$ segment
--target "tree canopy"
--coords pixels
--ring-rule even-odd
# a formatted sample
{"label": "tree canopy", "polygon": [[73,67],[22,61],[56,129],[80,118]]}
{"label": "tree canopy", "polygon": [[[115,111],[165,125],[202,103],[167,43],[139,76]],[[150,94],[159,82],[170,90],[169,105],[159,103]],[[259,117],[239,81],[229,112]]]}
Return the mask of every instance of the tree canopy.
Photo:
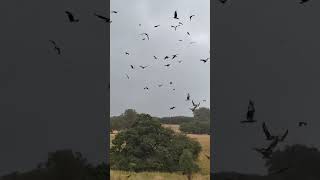
{"label": "tree canopy", "polygon": [[200,142],[193,140],[182,134],[176,134],[170,129],[162,127],[159,121],[146,114],[139,114],[136,120],[130,128],[119,132],[115,137],[115,138],[112,142],[112,146],[110,150],[110,167],[113,169],[129,171],[164,171],[171,172],[180,170],[179,163],[180,157],[184,149],[189,149],[192,154],[192,158],[196,160],[201,150]]}

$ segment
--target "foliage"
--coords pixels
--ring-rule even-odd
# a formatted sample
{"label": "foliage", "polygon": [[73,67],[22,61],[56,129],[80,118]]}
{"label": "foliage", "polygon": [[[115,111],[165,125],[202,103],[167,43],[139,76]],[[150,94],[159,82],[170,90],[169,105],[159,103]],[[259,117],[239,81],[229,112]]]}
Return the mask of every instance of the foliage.
{"label": "foliage", "polygon": [[118,130],[130,128],[135,121],[138,115],[138,114],[135,110],[131,109],[126,109],[124,113],[119,116],[115,116],[110,118],[110,129],[113,130]]}
{"label": "foliage", "polygon": [[210,124],[209,122],[205,122],[193,121],[194,122],[184,123],[180,125],[180,130],[185,133],[194,134],[210,134]]}
{"label": "foliage", "polygon": [[188,148],[191,151],[194,161],[197,157],[201,150],[200,143],[181,134],[175,134],[171,129],[163,128],[159,121],[146,114],[139,114],[137,119],[129,129],[120,132],[116,135],[114,140],[112,141],[113,145],[110,150],[110,165],[112,169],[141,172],[142,171],[166,171],[171,172],[179,170],[179,159],[184,149]]}
{"label": "foliage", "polygon": [[195,119],[192,117],[180,116],[177,116],[173,117],[167,117],[159,118],[160,122],[164,124],[180,124],[193,121]]}
{"label": "foliage", "polygon": [[198,109],[197,109],[193,112],[194,116],[194,118],[197,122],[198,121],[210,122],[210,110],[209,108],[201,107]]}
{"label": "foliage", "polygon": [[186,174],[189,180],[191,180],[191,174],[199,170],[199,168],[195,162],[194,162],[191,151],[188,149],[184,149],[183,152],[180,157],[179,162],[180,169],[182,170],[184,174]]}
{"label": "foliage", "polygon": [[[106,179],[106,178],[109,173],[109,167],[103,163],[99,165],[95,166],[88,163],[86,159],[82,157],[81,152],[74,153],[70,150],[60,150],[53,153],[49,153],[49,156],[47,162],[38,164],[40,165],[37,168],[29,172],[19,173],[21,172],[16,172],[0,177],[1,180],[61,180],[77,180],[81,179],[94,180],[102,180]],[[44,164],[44,166],[41,165]]]}

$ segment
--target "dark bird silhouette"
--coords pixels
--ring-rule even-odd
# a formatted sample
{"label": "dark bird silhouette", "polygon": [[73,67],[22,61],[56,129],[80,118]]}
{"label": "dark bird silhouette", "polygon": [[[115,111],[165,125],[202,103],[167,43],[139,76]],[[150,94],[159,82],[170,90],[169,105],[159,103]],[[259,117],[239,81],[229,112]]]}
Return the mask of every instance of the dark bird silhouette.
{"label": "dark bird silhouette", "polygon": [[96,13],[94,13],[95,16],[101,19],[107,23],[111,23],[113,21],[109,20],[111,19],[104,16],[100,15]]}
{"label": "dark bird silhouette", "polygon": [[266,140],[273,140],[277,137],[272,135],[271,134],[267,128],[266,124],[265,123],[264,121],[262,125],[262,126],[264,134],[265,134],[266,138]]}
{"label": "dark bird silhouette", "polygon": [[273,149],[277,146],[278,142],[278,138],[275,138],[267,148],[254,148],[254,150],[256,150],[258,152],[262,154],[264,159],[270,159],[273,152]]}
{"label": "dark bird silhouette", "polygon": [[138,66],[141,67],[143,69],[147,68],[149,66]]}
{"label": "dark bird silhouette", "polygon": [[174,83],[170,82],[169,84],[172,85]]}
{"label": "dark bird silhouette", "polygon": [[155,25],[157,26],[153,26],[156,28],[160,26],[161,25]]}
{"label": "dark bird silhouette", "polygon": [[176,55],[173,55],[172,59],[176,58],[179,54],[174,54]]}
{"label": "dark bird silhouette", "polygon": [[164,59],[169,59],[169,57],[167,56],[165,56]]}
{"label": "dark bird silhouette", "polygon": [[189,109],[192,111],[193,113],[195,111],[197,107],[193,107]]}
{"label": "dark bird silhouette", "polygon": [[149,41],[149,35],[146,33],[142,33],[139,35],[145,35]]}
{"label": "dark bird silhouette", "polygon": [[174,14],[174,19],[179,19],[177,15],[177,11],[175,11]]}
{"label": "dark bird silhouette", "polygon": [[178,26],[183,25],[182,21],[181,23],[180,21]]}
{"label": "dark bird silhouette", "polygon": [[223,4],[225,4],[227,1],[228,0],[218,0]]}
{"label": "dark bird silhouette", "polygon": [[200,101],[198,104],[194,104],[196,103],[192,100],[192,102],[193,106],[197,108],[198,107],[200,106]]}
{"label": "dark bird silhouette", "polygon": [[146,90],[149,90],[149,88],[147,87],[143,88]]}
{"label": "dark bird silhouette", "polygon": [[72,23],[79,22],[79,19],[75,19],[74,15],[69,11],[65,11],[66,15],[67,14],[69,21],[70,22]]}
{"label": "dark bird silhouette", "polygon": [[206,158],[210,160],[210,156],[209,156],[205,154]]}
{"label": "dark bird silhouette", "polygon": [[179,40],[180,42],[184,40]]}
{"label": "dark bird silhouette", "polygon": [[301,4],[303,4],[309,1],[310,0],[301,0],[300,3]]}
{"label": "dark bird silhouette", "polygon": [[162,87],[163,85],[164,84],[159,84],[158,87]]}
{"label": "dark bird silhouette", "polygon": [[175,32],[178,26],[174,26],[172,25],[170,26],[175,29]]}
{"label": "dark bird silhouette", "polygon": [[288,134],[288,130],[286,130],[284,134],[279,138],[279,142],[283,142],[287,136]]}
{"label": "dark bird silhouette", "polygon": [[174,105],[173,107],[170,107],[170,111],[171,110],[175,109]]}
{"label": "dark bird silhouette", "polygon": [[172,90],[175,91],[175,88]]}
{"label": "dark bird silhouette", "polygon": [[188,18],[190,18],[190,22],[192,18],[193,17],[196,15],[192,15]]}
{"label": "dark bird silhouette", "polygon": [[130,79],[128,75],[129,74],[125,74],[128,80],[129,79]]}
{"label": "dark bird silhouette", "polygon": [[191,33],[187,32],[188,35],[191,35],[189,34]]}
{"label": "dark bird silhouette", "polygon": [[254,117],[255,111],[254,102],[250,100],[249,102],[247,114],[247,120],[243,121],[240,122],[243,123],[253,123],[257,121],[253,119]]}
{"label": "dark bird silhouette", "polygon": [[54,48],[54,49],[58,55],[61,55],[61,51],[60,46],[59,48],[55,41],[51,40],[48,40],[53,44]]}
{"label": "dark bird silhouette", "polygon": [[203,61],[205,63],[210,59],[208,58],[206,59],[200,59],[200,61]]}
{"label": "dark bird silhouette", "polygon": [[190,94],[188,92],[186,101],[189,101],[190,99]]}
{"label": "dark bird silhouette", "polygon": [[163,66],[169,67],[170,65],[171,64],[167,64]]}
{"label": "dark bird silhouette", "polygon": [[154,59],[158,59],[155,55],[154,57],[153,55]]}
{"label": "dark bird silhouette", "polygon": [[127,55],[129,55],[129,53],[127,52],[124,53]]}
{"label": "dark bird silhouette", "polygon": [[138,25],[141,26],[141,24]]}
{"label": "dark bird silhouette", "polygon": [[119,12],[117,11],[113,11],[110,13],[115,13],[115,14]]}
{"label": "dark bird silhouette", "polygon": [[300,122],[298,123],[299,127],[306,126],[307,126],[307,122]]}
{"label": "dark bird silhouette", "polygon": [[133,69],[134,69],[134,66],[132,65],[129,66]]}

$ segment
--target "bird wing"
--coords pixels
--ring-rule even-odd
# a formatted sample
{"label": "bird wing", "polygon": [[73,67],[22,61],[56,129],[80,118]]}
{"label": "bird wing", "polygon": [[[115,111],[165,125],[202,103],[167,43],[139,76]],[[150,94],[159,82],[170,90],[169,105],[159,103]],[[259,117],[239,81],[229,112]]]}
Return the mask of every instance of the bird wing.
{"label": "bird wing", "polygon": [[284,140],[288,134],[288,130],[286,130],[286,131],[281,138],[281,141],[285,141]]}
{"label": "bird wing", "polygon": [[196,105],[192,99],[192,102],[193,106],[197,106]]}
{"label": "bird wing", "polygon": [[267,128],[267,127],[265,123],[266,122],[263,122],[262,126],[264,134],[265,134],[268,139],[272,136],[271,135]]}
{"label": "bird wing", "polygon": [[267,151],[270,151],[274,149],[278,143],[278,138],[276,138],[269,146],[267,149]]}

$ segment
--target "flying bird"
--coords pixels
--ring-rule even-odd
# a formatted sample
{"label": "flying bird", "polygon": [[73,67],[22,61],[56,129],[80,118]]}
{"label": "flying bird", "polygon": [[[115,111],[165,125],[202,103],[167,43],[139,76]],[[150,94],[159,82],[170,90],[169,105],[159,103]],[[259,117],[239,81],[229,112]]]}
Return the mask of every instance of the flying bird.
{"label": "flying bird", "polygon": [[175,32],[178,26],[174,26],[172,25],[170,26],[175,29]]}
{"label": "flying bird", "polygon": [[158,87],[162,87],[163,85],[164,84],[159,84]]}
{"label": "flying bird", "polygon": [[169,67],[170,65],[171,64],[167,64],[163,66]]}
{"label": "flying bird", "polygon": [[113,11],[110,13],[115,13],[115,14],[119,12],[117,11]]}
{"label": "flying bird", "polygon": [[180,42],[184,40],[179,40]]}
{"label": "flying bird", "polygon": [[129,53],[127,52],[124,53],[127,55],[129,55]]}
{"label": "flying bird", "polygon": [[149,90],[149,88],[147,87],[143,88],[146,90]]}
{"label": "flying bird", "polygon": [[298,123],[299,127],[306,126],[307,126],[307,122],[300,122]]}
{"label": "flying bird", "polygon": [[264,159],[270,159],[273,152],[273,149],[277,146],[278,142],[278,138],[275,138],[267,148],[254,148],[254,150],[256,150],[258,152],[262,154]]}
{"label": "flying bird", "polygon": [[210,160],[210,156],[209,156],[205,154],[206,158]]}
{"label": "flying bird", "polygon": [[174,83],[170,82],[169,84],[172,85]]}
{"label": "flying bird", "polygon": [[228,0],[218,0],[223,4],[225,4],[227,1]]}
{"label": "flying bird", "polygon": [[130,79],[128,75],[129,74],[125,74],[128,80],[129,79]]}
{"label": "flying bird", "polygon": [[190,94],[188,92],[186,101],[189,101],[190,99]]}
{"label": "flying bird", "polygon": [[134,69],[134,66],[132,65],[129,66],[133,69]]}
{"label": "flying bird", "polygon": [[104,16],[100,15],[96,13],[94,13],[95,16],[103,20],[107,23],[111,23],[112,21],[108,18]]}
{"label": "flying bird", "polygon": [[191,33],[187,32],[188,35],[191,35],[189,34]]}
{"label": "flying bird", "polygon": [[158,59],[155,55],[154,57],[153,55],[154,59]]}
{"label": "flying bird", "polygon": [[149,66],[138,66],[141,67],[143,69],[147,68]]}
{"label": "flying bird", "polygon": [[267,128],[266,124],[267,123],[263,122],[262,126],[264,134],[265,134],[266,138],[266,140],[273,140],[277,137],[272,135],[271,134]]}
{"label": "flying bird", "polygon": [[51,40],[48,40],[53,44],[54,48],[54,49],[58,55],[61,55],[61,51],[60,46],[59,48],[55,41]]}
{"label": "flying bird", "polygon": [[288,130],[286,130],[284,134],[280,137],[279,142],[283,142],[285,138],[286,138],[288,134]]}
{"label": "flying bird", "polygon": [[170,111],[171,110],[175,109],[174,105],[173,107],[170,107]]}
{"label": "flying bird", "polygon": [[174,14],[174,19],[179,19],[177,15],[177,11],[175,11]]}
{"label": "flying bird", "polygon": [[167,56],[165,56],[164,59],[169,59],[169,57]]}
{"label": "flying bird", "polygon": [[205,63],[210,59],[208,58],[206,59],[200,59],[200,61],[203,61]]}
{"label": "flying bird", "polygon": [[190,18],[190,22],[192,18],[193,17],[196,15],[192,15],[188,18]]}
{"label": "flying bird", "polygon": [[156,28],[160,26],[161,25],[155,25],[157,26],[153,26]]}
{"label": "flying bird", "polygon": [[182,21],[181,23],[180,21],[178,26],[183,25]]}
{"label": "flying bird", "polygon": [[145,35],[149,41],[149,35],[146,33],[142,33],[139,35]]}
{"label": "flying bird", "polygon": [[174,54],[176,55],[173,55],[172,59],[176,58],[179,54]]}
{"label": "flying bird", "polygon": [[75,19],[74,15],[69,11],[65,11],[66,15],[67,14],[69,21],[69,22],[74,23],[75,22],[79,22],[79,19]]}
{"label": "flying bird", "polygon": [[301,0],[300,3],[301,4],[303,4],[309,1],[310,0]]}

